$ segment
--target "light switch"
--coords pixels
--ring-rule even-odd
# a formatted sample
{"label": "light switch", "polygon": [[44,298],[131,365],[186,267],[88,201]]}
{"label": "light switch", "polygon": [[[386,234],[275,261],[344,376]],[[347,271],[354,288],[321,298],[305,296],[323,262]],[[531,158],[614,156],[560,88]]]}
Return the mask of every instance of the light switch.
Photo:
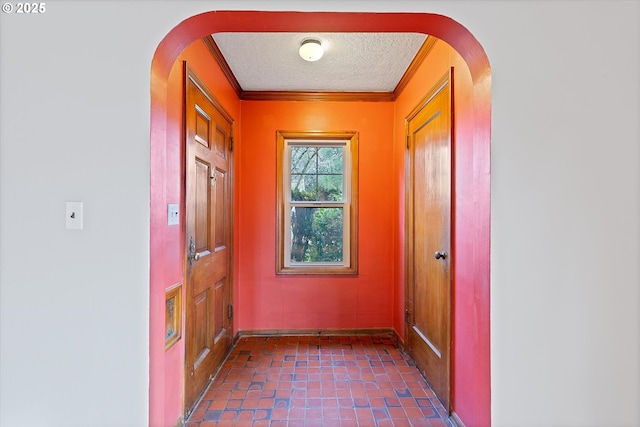
{"label": "light switch", "polygon": [[77,202],[79,201],[71,202],[67,201],[66,204],[66,229],[76,229],[83,230],[83,202]]}
{"label": "light switch", "polygon": [[177,204],[168,204],[168,225],[178,225],[179,223],[179,205]]}

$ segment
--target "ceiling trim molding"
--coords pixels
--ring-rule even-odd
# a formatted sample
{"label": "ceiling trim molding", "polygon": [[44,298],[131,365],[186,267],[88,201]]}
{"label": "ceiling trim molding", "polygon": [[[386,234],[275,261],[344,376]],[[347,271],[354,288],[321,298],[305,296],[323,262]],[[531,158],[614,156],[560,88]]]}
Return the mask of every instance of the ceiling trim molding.
{"label": "ceiling trim molding", "polygon": [[416,55],[397,85],[393,92],[395,98],[399,97],[399,96],[416,73],[421,64],[423,63],[437,42],[437,38],[428,35],[426,39],[418,51]]}
{"label": "ceiling trim molding", "polygon": [[201,39],[218,64],[238,97],[241,97],[242,92],[243,92],[241,87],[235,76],[223,55],[216,43],[211,35],[209,35]]}
{"label": "ceiling trim molding", "polygon": [[322,92],[300,91],[243,91],[240,96],[241,100],[262,101],[345,101],[384,102],[394,101],[395,99],[393,92]]}
{"label": "ceiling trim molding", "polygon": [[352,102],[356,101],[369,102],[391,102],[398,98],[418,69],[430,53],[437,41],[436,37],[428,36],[422,45],[401,79],[396,86],[393,92],[334,92],[282,91],[244,91],[211,35],[201,38],[206,47],[220,67],[233,89],[241,100],[264,101],[335,101]]}

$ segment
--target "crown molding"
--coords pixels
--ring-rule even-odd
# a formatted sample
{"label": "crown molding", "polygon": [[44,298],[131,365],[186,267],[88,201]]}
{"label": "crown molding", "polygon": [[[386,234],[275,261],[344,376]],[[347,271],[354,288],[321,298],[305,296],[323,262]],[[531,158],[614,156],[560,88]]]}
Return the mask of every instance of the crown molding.
{"label": "crown molding", "polygon": [[223,55],[216,43],[211,35],[210,35],[203,38],[202,40],[207,48],[214,58],[220,67],[233,89],[240,98],[243,90],[242,89],[234,74]]}
{"label": "crown molding", "polygon": [[243,100],[260,101],[329,101],[356,102],[356,101],[367,102],[389,102],[394,100],[394,94],[391,92],[326,92],[320,91],[316,92],[312,91],[242,91],[240,98]]}
{"label": "crown molding", "polygon": [[220,67],[239,99],[255,101],[304,101],[371,102],[392,102],[399,96],[416,73],[418,69],[430,53],[437,41],[436,37],[428,36],[397,85],[393,92],[343,92],[321,91],[244,91],[238,81],[212,36],[210,35],[201,39]]}
{"label": "crown molding", "polygon": [[394,96],[394,99],[398,97],[417,72],[419,67],[426,59],[437,42],[436,38],[432,36],[428,36],[418,51],[416,55],[397,85],[393,92]]}

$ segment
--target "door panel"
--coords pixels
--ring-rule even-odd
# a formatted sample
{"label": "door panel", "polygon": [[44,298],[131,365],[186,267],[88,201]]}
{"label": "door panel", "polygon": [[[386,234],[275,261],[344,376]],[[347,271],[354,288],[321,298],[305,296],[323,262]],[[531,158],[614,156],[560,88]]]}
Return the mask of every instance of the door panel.
{"label": "door panel", "polygon": [[226,159],[227,151],[226,146],[227,148],[227,143],[230,137],[230,136],[221,126],[216,126],[215,145],[216,153],[224,159]]}
{"label": "door panel", "polygon": [[[213,325],[214,342],[221,338],[221,336],[224,332],[224,310],[217,310],[215,313],[215,317]],[[224,302],[225,290],[225,280],[222,280],[215,284],[215,306],[219,307],[223,306]]]}
{"label": "door panel", "polygon": [[225,171],[217,170],[215,172],[215,203],[216,208],[215,217],[215,228],[214,232],[215,240],[215,250],[222,249],[225,245],[226,239],[226,225],[227,221],[226,212],[227,201],[226,192],[227,184],[226,179],[227,175]]}
{"label": "door panel", "polygon": [[195,216],[195,231],[192,233],[195,240],[195,248],[197,252],[203,252],[209,250],[209,240],[210,234],[209,230],[211,217],[209,210],[211,205],[210,200],[210,165],[201,159],[195,158],[195,173],[193,185],[195,188],[194,202]]}
{"label": "door panel", "polygon": [[230,163],[230,152],[232,129],[231,121],[197,77],[186,67],[186,100],[185,104],[186,136],[185,163],[186,176],[185,225],[186,248],[185,271],[186,294],[185,357],[185,415],[187,415],[222,361],[232,341],[232,322],[227,315],[232,298],[232,290],[230,277],[231,253],[227,240],[231,234]]}
{"label": "door panel", "polygon": [[195,321],[195,341],[193,344],[194,348],[195,360],[193,363],[195,368],[199,366],[210,351],[209,341],[210,333],[209,329],[210,307],[209,289],[205,289],[204,291],[194,297]]}
{"label": "door panel", "polygon": [[209,143],[210,125],[211,120],[209,116],[201,109],[196,105],[195,108],[196,119],[195,132],[195,140],[199,143],[206,147],[209,147]]}
{"label": "door panel", "polygon": [[409,351],[444,406],[449,409],[450,403],[451,303],[451,243],[451,105],[450,74],[448,73],[430,92],[426,102],[417,108],[407,119],[407,129],[409,152],[409,178],[407,234],[407,339]]}

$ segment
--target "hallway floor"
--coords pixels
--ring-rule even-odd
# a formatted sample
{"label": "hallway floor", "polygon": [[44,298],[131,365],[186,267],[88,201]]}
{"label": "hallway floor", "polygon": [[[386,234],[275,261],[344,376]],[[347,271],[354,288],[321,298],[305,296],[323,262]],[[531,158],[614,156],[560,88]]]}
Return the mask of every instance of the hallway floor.
{"label": "hallway floor", "polygon": [[412,359],[395,348],[390,337],[366,336],[287,336],[283,337],[241,337],[186,423],[187,427],[237,426],[344,426],[410,426],[441,427],[450,426],[444,409],[415,366]]}

